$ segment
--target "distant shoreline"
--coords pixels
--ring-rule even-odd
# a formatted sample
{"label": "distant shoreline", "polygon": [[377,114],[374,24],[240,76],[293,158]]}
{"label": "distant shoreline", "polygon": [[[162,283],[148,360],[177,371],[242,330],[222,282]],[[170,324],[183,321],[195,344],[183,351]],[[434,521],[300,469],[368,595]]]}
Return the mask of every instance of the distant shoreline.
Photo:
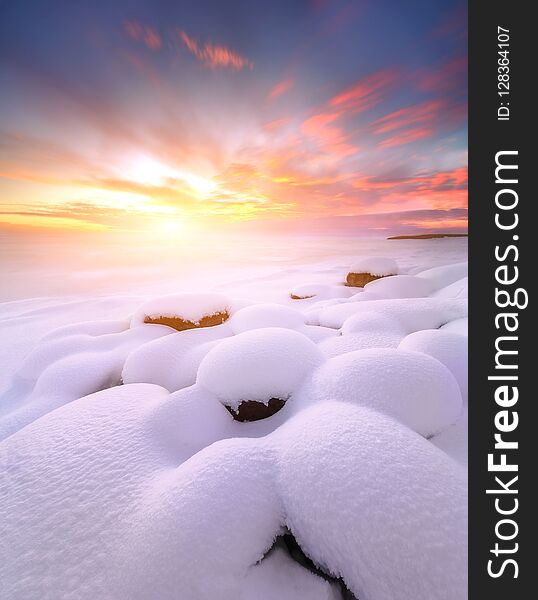
{"label": "distant shoreline", "polygon": [[468,234],[435,233],[433,234],[407,235],[394,236],[386,238],[388,240],[415,239],[432,239],[460,237],[468,237]]}

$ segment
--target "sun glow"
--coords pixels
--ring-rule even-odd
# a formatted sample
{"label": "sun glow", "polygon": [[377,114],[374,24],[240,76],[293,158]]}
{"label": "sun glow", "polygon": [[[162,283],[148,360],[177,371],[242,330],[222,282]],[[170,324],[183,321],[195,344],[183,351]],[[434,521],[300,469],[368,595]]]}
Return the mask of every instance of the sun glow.
{"label": "sun glow", "polygon": [[149,156],[141,155],[130,160],[121,170],[122,174],[128,179],[139,184],[156,187],[166,185],[171,186],[185,184],[193,191],[200,195],[208,195],[216,189],[216,183],[210,179],[201,176],[188,171],[174,168]]}

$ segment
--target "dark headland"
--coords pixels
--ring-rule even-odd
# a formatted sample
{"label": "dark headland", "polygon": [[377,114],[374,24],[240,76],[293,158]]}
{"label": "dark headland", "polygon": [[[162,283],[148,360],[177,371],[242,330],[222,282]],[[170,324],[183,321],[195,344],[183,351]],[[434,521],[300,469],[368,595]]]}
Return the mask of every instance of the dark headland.
{"label": "dark headland", "polygon": [[388,237],[387,240],[415,239],[435,239],[453,237],[468,237],[468,234],[437,233],[430,234],[408,235],[402,235],[398,236]]}

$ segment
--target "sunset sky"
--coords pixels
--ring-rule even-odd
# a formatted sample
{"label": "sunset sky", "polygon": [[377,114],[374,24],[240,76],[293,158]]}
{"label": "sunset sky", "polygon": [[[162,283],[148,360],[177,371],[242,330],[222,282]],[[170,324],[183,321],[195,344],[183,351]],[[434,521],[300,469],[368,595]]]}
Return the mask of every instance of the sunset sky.
{"label": "sunset sky", "polygon": [[202,228],[246,227],[273,230],[304,227],[311,231],[466,231],[467,203],[466,5],[460,2],[399,0],[212,0],[116,0],[110,3],[73,0],[15,0],[0,2],[0,228],[150,229],[175,233]]}

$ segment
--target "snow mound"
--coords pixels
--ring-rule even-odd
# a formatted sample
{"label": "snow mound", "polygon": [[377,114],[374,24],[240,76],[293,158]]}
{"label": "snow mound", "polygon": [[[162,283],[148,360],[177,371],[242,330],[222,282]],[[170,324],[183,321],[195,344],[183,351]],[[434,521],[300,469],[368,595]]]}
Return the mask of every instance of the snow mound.
{"label": "snow mound", "polygon": [[467,400],[468,382],[468,343],[467,338],[459,334],[440,329],[434,330],[425,330],[412,333],[403,339],[399,346],[400,349],[419,352],[432,356],[441,362],[451,371],[458,383],[464,400]]}
{"label": "snow mound", "polygon": [[200,365],[198,372],[197,383],[217,397],[227,406],[237,409],[243,401],[254,401],[266,404],[273,398],[287,400],[300,384],[306,375],[323,362],[324,356],[317,346],[304,335],[293,330],[280,328],[265,328],[245,332],[224,340],[209,352]]}
{"label": "snow mound", "polygon": [[129,321],[119,321],[103,320],[101,321],[88,321],[66,325],[57,328],[47,334],[41,338],[41,342],[48,341],[55,339],[76,335],[83,335],[98,336],[115,333],[119,333],[129,328]]}
{"label": "snow mound", "polygon": [[431,268],[415,274],[421,278],[427,279],[436,290],[447,286],[467,276],[468,272],[468,262],[463,262]]}
{"label": "snow mound", "polygon": [[93,335],[76,333],[62,337],[53,336],[44,340],[28,355],[11,381],[11,385],[3,394],[0,412],[0,440],[12,434],[36,419],[61,406],[83,396],[120,384],[122,369],[127,356],[137,347],[150,341],[170,334],[171,329],[163,326],[153,326],[100,335]]}
{"label": "snow mound", "polygon": [[357,313],[374,311],[395,318],[400,323],[407,333],[423,329],[438,328],[448,322],[462,317],[466,317],[468,312],[467,301],[463,299],[419,298],[415,299],[399,299],[369,300],[362,302],[349,302],[323,308],[317,316],[318,325],[336,329],[340,329],[348,318]]}
{"label": "snow mound", "polygon": [[345,335],[357,333],[378,332],[391,333],[404,335],[404,329],[395,317],[372,311],[359,312],[346,319],[342,326],[341,331],[342,335]]}
{"label": "snow mound", "polygon": [[332,337],[317,344],[327,357],[333,357],[358,350],[373,348],[397,348],[404,334],[395,333],[390,331],[374,330],[364,332]]}
{"label": "snow mound", "polygon": [[336,584],[327,581],[304,568],[291,558],[287,552],[281,547],[275,547],[264,557],[262,561],[254,565],[248,570],[239,600],[340,600],[342,596]]}
{"label": "snow mound", "polygon": [[[130,598],[128,593],[114,594],[109,585],[120,571],[113,558],[118,542],[129,530],[132,505],[157,468],[161,467],[159,455],[148,436],[141,435],[140,423],[148,409],[157,405],[168,394],[161,388],[148,385],[121,386],[72,402],[44,416],[13,435],[0,444],[0,464],[13,466],[9,473],[9,485],[0,485],[0,510],[4,528],[0,550],[2,565],[2,596],[6,598],[77,598],[87,600],[94,598]],[[130,550],[136,554],[136,547]]]}
{"label": "snow mound", "polygon": [[161,386],[172,392],[191,385],[195,383],[199,365],[207,353],[222,339],[232,335],[232,329],[226,324],[211,327],[186,330],[168,335],[144,344],[129,354],[125,362],[122,373],[122,379],[124,383],[153,383]]}
{"label": "snow mound", "polygon": [[431,293],[432,297],[439,297],[444,298],[453,297],[468,298],[468,279],[469,278],[465,277],[445,287],[438,290],[432,294]]}
{"label": "snow mound", "polygon": [[449,331],[463,335],[468,337],[468,319],[467,317],[461,318],[453,320],[447,323],[441,327],[442,330]]}
{"label": "snow mound", "polygon": [[332,358],[313,373],[298,395],[305,403],[331,399],[353,403],[375,409],[388,415],[426,437],[436,434],[456,421],[462,410],[462,400],[458,384],[448,369],[436,359],[424,354],[389,348],[376,348],[356,351]]}
{"label": "snow mound", "polygon": [[379,277],[383,277],[391,275],[395,275],[399,273],[398,265],[393,259],[384,257],[377,257],[373,256],[371,257],[364,257],[352,264],[349,270],[350,273],[367,273]]}
{"label": "snow mound", "polygon": [[365,291],[369,293],[373,293],[383,298],[416,298],[428,296],[434,289],[430,282],[415,276],[409,275],[395,275],[378,279],[365,285]]}
{"label": "snow mound", "polygon": [[305,323],[305,318],[303,313],[293,308],[278,304],[268,304],[257,304],[245,307],[235,313],[229,322],[234,334],[238,334],[247,331],[260,328],[275,327],[290,329],[299,329],[303,327]]}
{"label": "snow mound", "polygon": [[280,440],[278,487],[287,524],[303,550],[316,564],[324,566],[327,571],[339,574],[356,598],[383,600],[451,600],[465,598],[467,593],[467,507],[465,470],[430,443],[396,422],[368,409],[332,402],[327,402],[300,413],[270,436]]}
{"label": "snow mound", "polygon": [[467,407],[464,407],[464,411],[458,421],[437,435],[430,439],[431,443],[443,451],[457,462],[463,465],[467,465],[468,459],[468,420]]}
{"label": "snow mound", "polygon": [[[117,387],[76,401],[40,419],[0,445],[1,460],[17,464],[0,496],[0,511],[6,516],[3,542],[10,551],[3,556],[3,584],[6,597],[57,598],[75,597],[86,600],[98,597],[136,600],[185,598],[230,600],[262,598],[268,575],[276,570],[274,555],[267,552],[287,526],[307,556],[326,572],[338,574],[356,597],[416,600],[449,600],[462,595],[466,584],[466,503],[464,470],[437,448],[405,428],[373,411],[332,401],[300,412],[283,426],[263,438],[217,439],[226,434],[226,419],[234,425],[220,403],[195,386],[170,395],[156,385],[136,384]],[[289,568],[277,571],[284,598],[330,599],[333,588],[302,571],[279,551],[277,555]],[[409,540],[420,553],[409,560]]]}
{"label": "snow mound", "polygon": [[227,296],[216,293],[180,293],[152,299],[143,304],[135,312],[131,321],[131,327],[142,325],[150,320],[154,321],[160,319],[177,319],[196,326],[201,326],[203,319],[217,315],[222,316],[221,322],[227,319],[232,311],[232,303]]}

